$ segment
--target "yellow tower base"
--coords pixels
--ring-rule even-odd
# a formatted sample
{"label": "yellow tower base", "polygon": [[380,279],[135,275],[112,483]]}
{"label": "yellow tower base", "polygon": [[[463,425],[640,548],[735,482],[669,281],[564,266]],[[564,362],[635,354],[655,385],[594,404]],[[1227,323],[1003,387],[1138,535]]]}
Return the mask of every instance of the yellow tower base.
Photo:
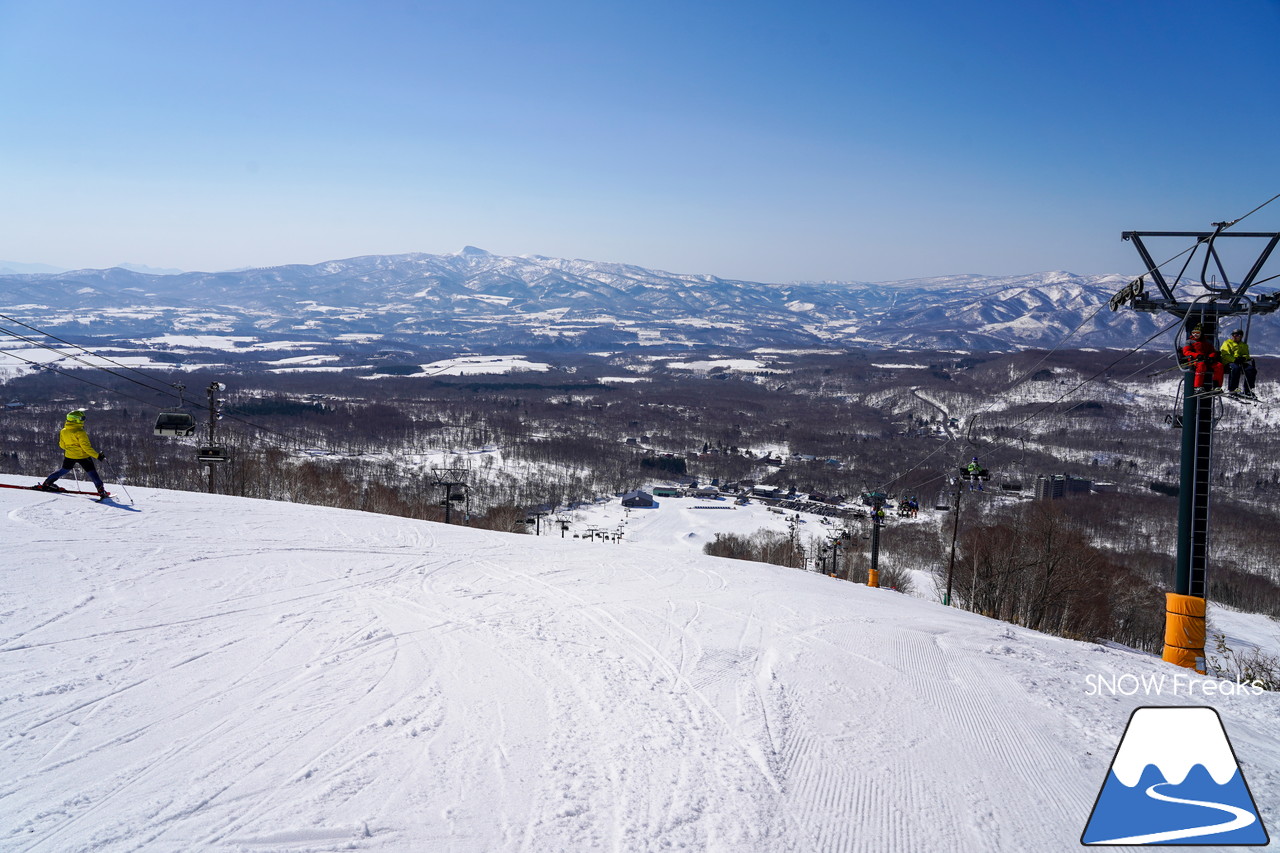
{"label": "yellow tower base", "polygon": [[1202,675],[1206,672],[1204,651],[1206,635],[1205,617],[1206,601],[1202,598],[1166,592],[1166,624],[1164,640],[1163,660],[1184,667],[1193,669]]}
{"label": "yellow tower base", "polygon": [[868,573],[867,586],[879,588],[879,571],[875,569],[869,569]]}

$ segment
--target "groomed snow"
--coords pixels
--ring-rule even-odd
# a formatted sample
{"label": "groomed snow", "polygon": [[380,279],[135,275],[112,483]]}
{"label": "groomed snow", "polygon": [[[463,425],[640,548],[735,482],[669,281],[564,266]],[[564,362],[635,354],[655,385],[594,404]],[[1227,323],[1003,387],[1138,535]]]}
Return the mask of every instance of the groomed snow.
{"label": "groomed snow", "polygon": [[[694,549],[503,534],[327,508],[135,488],[117,504],[0,488],[5,548],[0,565],[0,848],[28,851],[206,850],[267,851],[939,851],[1074,850],[1131,711],[1144,704],[1217,706],[1264,818],[1273,827],[1280,812],[1280,698],[1273,695],[1206,696],[1194,679],[1148,655],[1041,635],[938,604],[785,568],[706,557]],[[1097,678],[1170,679],[1177,673],[1185,684],[1156,695],[1099,692]],[[670,543],[678,525],[663,530],[654,516],[652,540]]]}

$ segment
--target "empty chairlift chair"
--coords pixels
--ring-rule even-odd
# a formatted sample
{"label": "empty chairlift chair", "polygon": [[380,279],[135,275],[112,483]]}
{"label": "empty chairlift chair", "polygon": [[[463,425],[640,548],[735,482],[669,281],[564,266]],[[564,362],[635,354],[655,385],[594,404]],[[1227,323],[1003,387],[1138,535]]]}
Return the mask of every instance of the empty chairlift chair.
{"label": "empty chairlift chair", "polygon": [[197,449],[197,461],[204,463],[209,463],[214,464],[230,461],[225,446],[202,446]]}
{"label": "empty chairlift chair", "polygon": [[162,412],[158,415],[154,430],[154,434],[158,436],[181,437],[189,437],[195,434],[197,426],[192,415],[184,412]]}

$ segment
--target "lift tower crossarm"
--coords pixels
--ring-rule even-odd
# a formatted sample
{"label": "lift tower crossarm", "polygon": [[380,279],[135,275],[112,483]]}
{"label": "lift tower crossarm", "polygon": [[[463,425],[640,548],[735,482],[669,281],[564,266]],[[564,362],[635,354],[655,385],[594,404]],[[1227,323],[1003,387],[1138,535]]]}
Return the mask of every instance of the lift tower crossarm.
{"label": "lift tower crossarm", "polygon": [[[1168,231],[1122,231],[1122,239],[1133,242],[1142,259],[1151,278],[1164,297],[1165,301],[1135,300],[1133,304],[1134,309],[1147,311],[1166,310],[1176,313],[1184,312],[1172,287],[1168,282],[1143,242],[1142,237],[1171,237],[1196,239],[1196,249],[1202,244],[1211,244],[1214,240],[1228,238],[1265,238],[1268,242],[1251,269],[1234,289],[1227,283],[1218,291],[1232,298],[1232,309],[1236,308],[1247,290],[1251,287],[1280,240],[1280,233],[1270,232],[1240,232],[1219,230],[1192,232]],[[1256,305],[1253,312],[1276,310],[1280,302],[1270,306]],[[1216,261],[1221,270],[1221,263],[1214,252]]]}

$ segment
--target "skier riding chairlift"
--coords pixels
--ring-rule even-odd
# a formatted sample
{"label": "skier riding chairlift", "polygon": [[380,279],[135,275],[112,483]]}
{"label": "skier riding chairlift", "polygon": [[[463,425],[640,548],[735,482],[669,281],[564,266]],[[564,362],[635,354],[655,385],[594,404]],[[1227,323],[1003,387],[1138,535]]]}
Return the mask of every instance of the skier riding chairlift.
{"label": "skier riding chairlift", "polygon": [[1189,331],[1187,343],[1181,348],[1182,361],[1188,369],[1194,370],[1193,383],[1193,396],[1203,396],[1219,392],[1223,386],[1224,366],[1214,342],[1205,339],[1201,326],[1197,325]]}
{"label": "skier riding chairlift", "polygon": [[[1253,390],[1257,377],[1256,364],[1245,341],[1245,333],[1243,328],[1237,328],[1231,332],[1229,339],[1222,346],[1219,351],[1219,357],[1225,368],[1228,378],[1227,391],[1228,395],[1238,395],[1254,401],[1258,399]],[[1241,390],[1241,379],[1243,379],[1243,386]]]}
{"label": "skier riding chairlift", "polygon": [[960,469],[962,478],[969,480],[969,491],[977,490],[984,492],[983,481],[990,479],[989,471],[980,464],[977,456],[974,456],[969,464]]}

